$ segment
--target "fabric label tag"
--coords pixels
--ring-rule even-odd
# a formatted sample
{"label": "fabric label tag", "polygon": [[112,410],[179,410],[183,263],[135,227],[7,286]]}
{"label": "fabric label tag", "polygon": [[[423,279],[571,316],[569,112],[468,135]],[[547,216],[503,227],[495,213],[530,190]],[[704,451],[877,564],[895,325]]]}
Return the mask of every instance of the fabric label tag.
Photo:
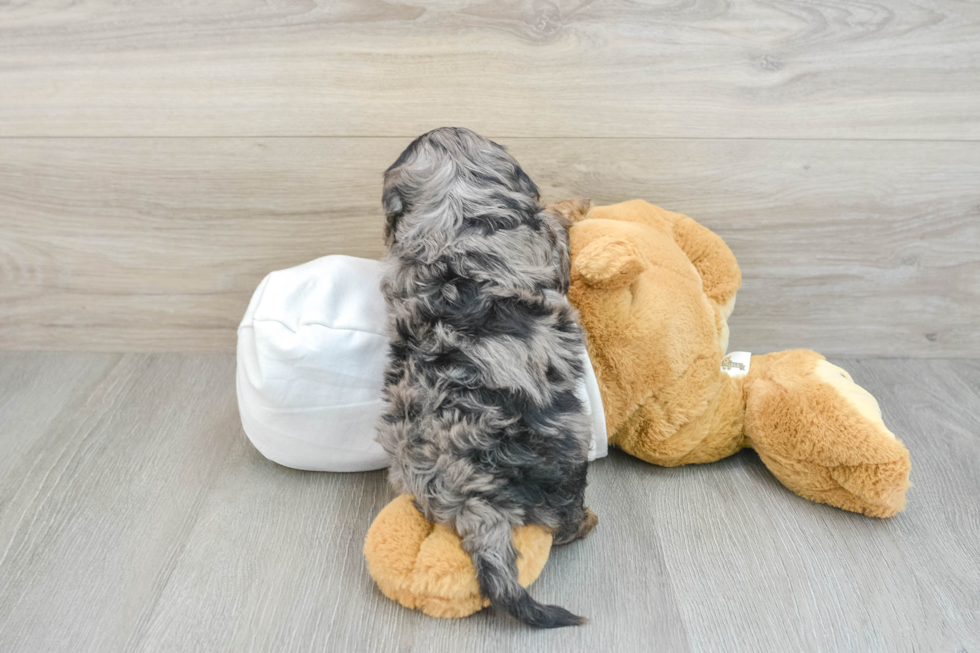
{"label": "fabric label tag", "polygon": [[724,357],[721,363],[721,371],[732,377],[744,377],[748,373],[750,365],[751,353],[740,351],[730,353]]}

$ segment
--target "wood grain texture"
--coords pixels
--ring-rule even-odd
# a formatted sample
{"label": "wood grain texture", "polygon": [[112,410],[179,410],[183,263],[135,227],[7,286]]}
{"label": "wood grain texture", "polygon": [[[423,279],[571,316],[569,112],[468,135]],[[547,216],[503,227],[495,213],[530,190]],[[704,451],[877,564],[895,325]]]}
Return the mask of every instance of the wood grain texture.
{"label": "wood grain texture", "polygon": [[473,0],[412,3],[372,1],[159,3],[97,1],[81,3],[4,3],[0,13],[0,136],[412,136],[444,124],[462,124],[496,137],[525,136],[980,139],[980,5],[956,0],[832,1],[673,2]]}
{"label": "wood grain texture", "polygon": [[263,459],[239,431],[230,356],[0,354],[0,446],[18,452],[16,462],[0,461],[0,650],[97,651],[509,651],[856,651],[975,650],[980,644],[976,589],[980,584],[980,360],[836,360],[879,399],[887,423],[912,451],[914,485],[906,511],[889,520],[876,520],[803,501],[780,486],[750,451],[712,465],[667,469],[654,467],[617,452],[591,465],[588,502],[601,518],[599,528],[584,541],[556,550],[531,592],[541,600],[558,602],[592,618],[586,627],[552,632],[533,632],[490,610],[462,620],[444,622],[403,608],[379,594],[366,573],[360,543],[372,518],[392,497],[382,473],[318,474],[285,469]]}
{"label": "wood grain texture", "polygon": [[240,432],[235,403],[231,400],[234,362],[227,357],[181,357],[53,355],[5,356],[0,359],[0,396],[4,398],[0,424],[0,447],[17,454],[0,478],[0,651],[78,650],[105,651],[131,650],[169,577],[213,478]]}
{"label": "wood grain texture", "polygon": [[[266,273],[335,252],[375,258],[381,254],[380,173],[407,143],[405,139],[6,139],[0,157],[0,349],[143,351],[232,351],[236,328],[254,288]],[[732,321],[732,348],[758,352],[806,346],[833,355],[892,356],[980,356],[980,143],[814,141],[574,139],[504,139],[549,199],[581,195],[602,203],[641,197],[690,215],[726,238],[740,262],[745,280]]]}

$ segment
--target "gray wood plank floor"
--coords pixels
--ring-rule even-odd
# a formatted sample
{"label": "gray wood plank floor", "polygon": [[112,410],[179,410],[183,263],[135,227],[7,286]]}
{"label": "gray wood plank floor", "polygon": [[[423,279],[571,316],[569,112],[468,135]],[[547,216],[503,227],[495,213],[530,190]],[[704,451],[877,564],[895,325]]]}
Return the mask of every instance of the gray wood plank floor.
{"label": "gray wood plank floor", "polygon": [[381,596],[366,573],[361,542],[371,519],[392,496],[382,472],[346,475],[298,472],[267,462],[249,445],[239,426],[233,381],[234,359],[229,355],[5,354],[0,356],[0,581],[0,651],[407,651],[738,650],[975,651],[980,644],[980,360],[837,360],[880,399],[888,423],[913,452],[913,482],[907,512],[883,522],[805,502],[779,486],[750,451],[710,466],[659,469],[616,452],[591,466],[589,501],[601,524],[588,540],[556,550],[532,592],[541,600],[558,602],[592,618],[587,626],[555,632],[533,632],[490,610],[458,622],[437,620],[404,609]]}

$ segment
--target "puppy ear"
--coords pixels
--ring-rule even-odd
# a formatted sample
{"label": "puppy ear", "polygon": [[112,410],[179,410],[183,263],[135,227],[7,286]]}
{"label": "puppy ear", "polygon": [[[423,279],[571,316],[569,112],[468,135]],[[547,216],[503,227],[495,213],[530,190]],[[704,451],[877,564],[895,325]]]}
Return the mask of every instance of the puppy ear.
{"label": "puppy ear", "polygon": [[528,196],[533,197],[536,202],[540,199],[540,193],[538,187],[522,168],[518,164],[515,167],[515,176],[518,188],[521,192]]}
{"label": "puppy ear", "polygon": [[386,219],[384,231],[384,237],[386,242],[390,243],[393,239],[398,220],[404,212],[405,208],[403,198],[396,185],[391,185],[383,190],[382,203]]}
{"label": "puppy ear", "polygon": [[600,237],[586,246],[575,256],[572,267],[572,279],[579,278],[588,285],[612,290],[628,286],[643,270],[645,265],[636,247],[627,240],[608,237]]}
{"label": "puppy ear", "polygon": [[569,223],[561,214],[546,209],[537,213],[547,228],[547,233],[552,249],[552,258],[557,276],[557,289],[563,294],[567,293],[570,274],[570,260]]}
{"label": "puppy ear", "polygon": [[546,210],[556,213],[564,217],[570,224],[574,224],[586,218],[592,207],[592,201],[589,199],[572,198],[572,199],[563,200],[547,206]]}

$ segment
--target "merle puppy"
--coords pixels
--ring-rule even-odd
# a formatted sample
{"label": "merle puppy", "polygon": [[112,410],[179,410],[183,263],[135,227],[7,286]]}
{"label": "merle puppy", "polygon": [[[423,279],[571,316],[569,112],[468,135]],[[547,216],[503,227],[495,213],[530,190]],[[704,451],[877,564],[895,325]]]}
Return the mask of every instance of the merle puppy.
{"label": "merle puppy", "polygon": [[416,138],[385,173],[383,197],[388,268],[381,285],[388,306],[391,347],[385,382],[386,411],[379,423],[378,440],[391,457],[390,481],[399,492],[410,493],[426,519],[454,527],[475,565],[481,590],[494,606],[535,627],[559,627],[585,622],[562,607],[538,604],[519,583],[511,528],[533,523],[552,529],[556,545],[587,536],[598,520],[583,504],[591,429],[575,390],[583,374],[584,337],[576,322],[576,314],[565,297],[569,275],[568,222],[559,214],[540,207],[538,189],[504,147],[462,128],[441,128]]}

